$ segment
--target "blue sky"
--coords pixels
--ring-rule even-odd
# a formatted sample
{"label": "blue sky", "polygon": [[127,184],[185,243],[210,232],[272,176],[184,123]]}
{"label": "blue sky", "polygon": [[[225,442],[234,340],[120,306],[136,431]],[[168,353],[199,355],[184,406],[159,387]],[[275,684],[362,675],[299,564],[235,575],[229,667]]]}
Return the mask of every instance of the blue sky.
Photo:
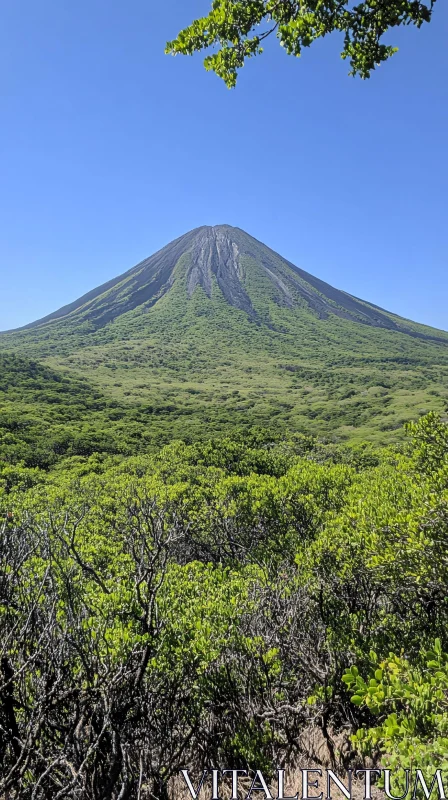
{"label": "blue sky", "polygon": [[76,0],[2,0],[0,15],[0,252],[1,330],[21,325],[52,311],[128,268],[186,231],[199,225],[226,223],[243,228],[304,269],[342,289],[412,319],[448,330],[448,3],[438,0],[432,25],[395,31],[389,38],[401,51],[365,82],[347,77],[348,65],[339,58],[340,40],[337,35],[313,46],[300,60],[286,56],[275,41],[261,58],[245,65],[236,90],[229,91],[216,76],[203,70],[200,58],[165,57],[164,44],[184,25],[209,8],[209,0]]}

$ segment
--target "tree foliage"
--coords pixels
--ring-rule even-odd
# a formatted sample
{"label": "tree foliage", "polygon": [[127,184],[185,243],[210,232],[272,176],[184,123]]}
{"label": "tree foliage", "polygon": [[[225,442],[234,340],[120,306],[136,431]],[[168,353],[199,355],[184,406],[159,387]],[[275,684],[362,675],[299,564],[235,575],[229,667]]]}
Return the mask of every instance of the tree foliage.
{"label": "tree foliage", "polygon": [[383,764],[397,771],[397,776],[403,778],[403,771],[417,765],[431,780],[436,769],[442,769],[446,775],[448,768],[448,655],[442,652],[440,639],[436,639],[432,649],[422,653],[420,663],[411,664],[404,656],[391,653],[380,663],[374,651],[370,655],[373,665],[370,679],[364,680],[354,665],[344,676],[343,680],[354,693],[351,699],[357,707],[366,706],[379,720],[379,724],[370,728],[359,728],[353,738],[354,745],[367,756],[379,748],[383,753]]}
{"label": "tree foliage", "polygon": [[397,48],[382,42],[383,37],[391,28],[411,24],[421,27],[423,23],[430,21],[436,0],[421,2],[417,0],[362,0],[356,3],[337,0],[213,0],[212,8],[208,15],[195,21],[179,33],[176,39],[167,43],[166,53],[189,55],[216,45],[219,51],[206,56],[204,63],[207,70],[212,70],[223,79],[228,87],[236,86],[238,70],[244,66],[246,60],[263,52],[262,42],[269,36],[275,34],[289,55],[300,56],[304,48],[309,46],[316,40],[336,31],[343,33],[344,43],[341,55],[343,59],[349,59],[351,68],[350,74],[368,78],[374,69],[396,52]]}

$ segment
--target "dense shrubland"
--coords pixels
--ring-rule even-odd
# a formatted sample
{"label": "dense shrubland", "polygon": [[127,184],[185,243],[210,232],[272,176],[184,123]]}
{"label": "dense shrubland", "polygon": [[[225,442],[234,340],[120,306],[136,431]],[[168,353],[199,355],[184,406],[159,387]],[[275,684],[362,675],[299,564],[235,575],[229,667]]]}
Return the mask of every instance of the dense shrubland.
{"label": "dense shrubland", "polygon": [[[188,445],[176,441],[153,455],[67,455],[49,470],[4,459],[0,471],[0,795],[18,800],[164,798],[168,779],[186,764],[197,770],[210,765],[270,770],[304,752],[302,732],[316,725],[327,742],[330,761],[339,767],[361,764],[367,754],[395,767],[448,768],[447,652],[448,427],[432,413],[408,428],[409,442],[400,450],[326,445],[299,434],[273,443],[265,433]],[[339,732],[345,731],[351,743],[338,750]]]}

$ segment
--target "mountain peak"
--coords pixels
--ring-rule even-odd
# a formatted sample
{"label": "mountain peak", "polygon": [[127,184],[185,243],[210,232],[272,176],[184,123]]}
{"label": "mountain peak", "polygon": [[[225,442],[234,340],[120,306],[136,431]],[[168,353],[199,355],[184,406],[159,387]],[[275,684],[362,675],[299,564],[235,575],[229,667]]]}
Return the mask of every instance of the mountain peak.
{"label": "mountain peak", "polygon": [[235,229],[230,226],[221,225],[208,228],[198,233],[190,250],[190,263],[187,273],[187,293],[190,298],[199,285],[211,299],[214,279],[225,298],[229,304],[254,315],[254,310],[250,299],[244,286],[244,276],[241,258],[242,254],[234,235]]}

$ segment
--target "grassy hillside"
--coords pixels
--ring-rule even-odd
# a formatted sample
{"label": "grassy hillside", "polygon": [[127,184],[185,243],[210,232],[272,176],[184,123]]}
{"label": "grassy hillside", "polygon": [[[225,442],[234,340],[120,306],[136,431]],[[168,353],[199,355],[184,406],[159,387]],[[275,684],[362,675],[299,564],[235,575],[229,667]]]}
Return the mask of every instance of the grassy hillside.
{"label": "grassy hillside", "polygon": [[448,404],[448,346],[376,328],[369,328],[333,318],[323,322],[310,316],[304,320],[292,316],[291,310],[274,307],[271,312],[282,332],[252,323],[243,312],[229,307],[221,297],[211,305],[200,288],[186,308],[162,300],[148,316],[132,312],[103,330],[86,335],[79,330],[60,345],[59,332],[31,343],[14,336],[15,349],[35,354],[55,372],[66,371],[79,378],[86,378],[100,393],[127,410],[144,413],[156,442],[180,437],[197,438],[205,422],[211,434],[242,426],[271,426],[329,437],[335,440],[368,438],[377,441],[389,441],[401,437],[402,423],[432,410],[443,412]]}

